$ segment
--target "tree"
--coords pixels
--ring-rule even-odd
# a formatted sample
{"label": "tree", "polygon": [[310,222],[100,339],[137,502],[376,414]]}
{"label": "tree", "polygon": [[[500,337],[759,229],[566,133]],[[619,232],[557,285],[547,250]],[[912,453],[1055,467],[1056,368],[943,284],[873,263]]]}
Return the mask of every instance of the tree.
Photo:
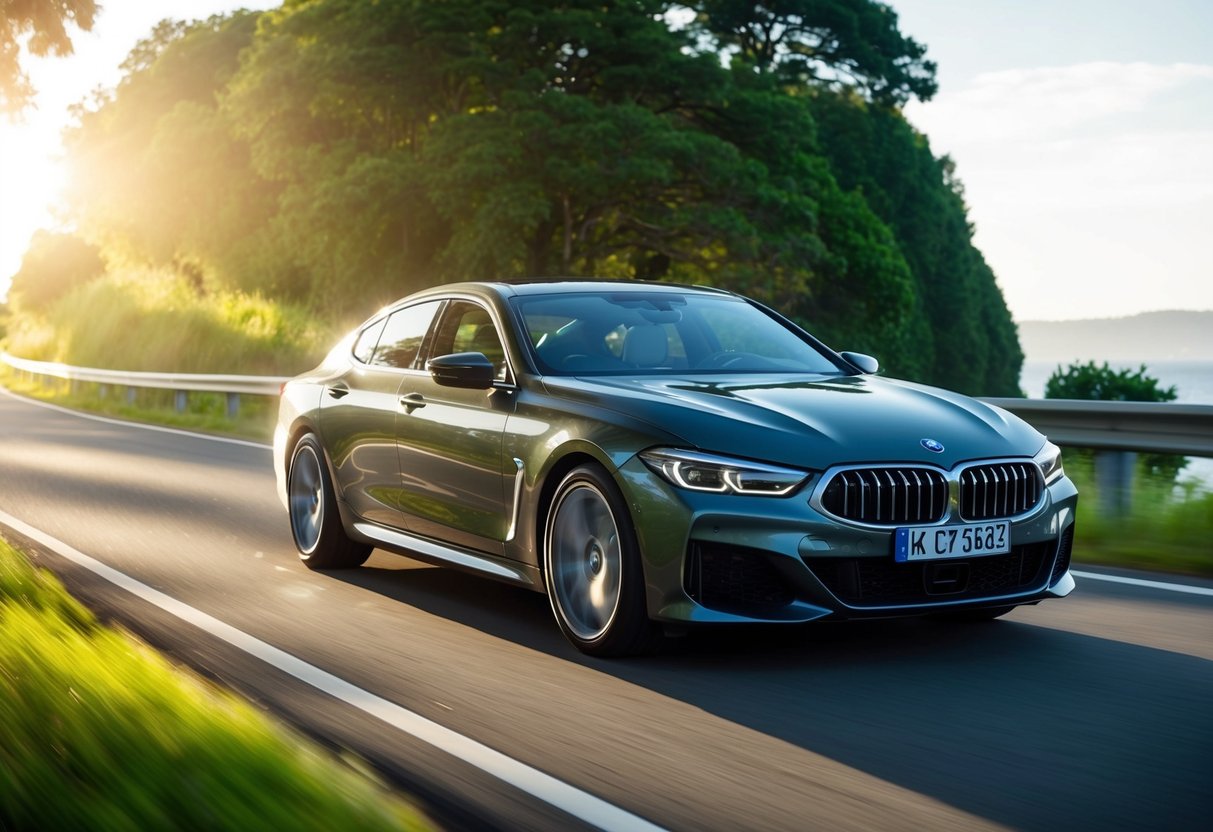
{"label": "tree", "polygon": [[1098,367],[1093,360],[1084,364],[1074,363],[1063,369],[1060,365],[1046,382],[1045,398],[1113,401],[1168,402],[1177,399],[1177,392],[1174,386],[1162,388],[1158,379],[1147,375],[1147,367],[1143,364],[1135,371],[1129,369],[1113,370],[1106,361]]}
{"label": "tree", "polygon": [[686,4],[697,13],[696,29],[712,41],[717,50],[732,55],[744,65],[761,72],[774,73],[791,85],[862,89],[871,99],[884,103],[901,104],[913,96],[926,101],[936,93],[935,64],[925,59],[926,47],[899,32],[897,15],[888,5],[872,0],[766,0],[756,3],[749,0],[700,0]]}
{"label": "tree", "polygon": [[18,114],[30,105],[35,92],[20,64],[22,46],[31,54],[39,56],[52,55],[64,56],[72,54],[73,46],[67,29],[71,25],[83,31],[91,31],[97,10],[95,0],[0,0],[0,111],[11,116]]}
{"label": "tree", "polygon": [[291,0],[265,13],[239,12],[194,24],[163,23],[130,54],[122,82],[82,118],[66,142],[74,171],[71,203],[80,230],[117,259],[155,263],[212,283],[303,302],[329,322],[353,317],[378,303],[436,283],[479,278],[582,274],[713,284],[751,295],[802,322],[833,345],[876,353],[891,373],[975,393],[1014,394],[1021,360],[1015,330],[992,274],[975,248],[955,172],[902,117],[896,102],[933,91],[933,71],[920,45],[900,34],[889,7],[870,0],[780,0],[762,4],[701,0],[692,26],[671,26],[670,0]]}
{"label": "tree", "polygon": [[18,272],[13,276],[9,294],[12,304],[19,310],[45,311],[54,302],[75,286],[101,275],[105,268],[97,248],[73,235],[39,230],[33,236]]}
{"label": "tree", "polygon": [[[1113,370],[1106,361],[1100,366],[1090,361],[1084,364],[1074,363],[1063,369],[1060,365],[1046,382],[1045,398],[1137,402],[1170,402],[1178,398],[1175,386],[1161,387],[1158,379],[1147,375],[1147,366],[1143,363],[1136,371],[1128,369]],[[1166,483],[1173,483],[1187,463],[1187,457],[1170,454],[1141,454],[1141,463],[1146,472]]]}

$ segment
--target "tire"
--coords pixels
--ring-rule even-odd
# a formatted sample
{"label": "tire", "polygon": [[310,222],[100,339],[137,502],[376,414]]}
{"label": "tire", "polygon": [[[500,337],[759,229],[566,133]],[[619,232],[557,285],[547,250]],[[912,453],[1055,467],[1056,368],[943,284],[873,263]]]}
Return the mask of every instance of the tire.
{"label": "tire", "polygon": [[1013,610],[1015,605],[997,607],[981,608],[942,613],[937,617],[955,621],[980,622],[993,620],[1006,614]]}
{"label": "tire", "polygon": [[292,533],[301,561],[311,569],[340,569],[360,566],[369,556],[373,547],[350,539],[346,534],[337,507],[335,493],[322,448],[314,434],[303,435],[294,448],[288,474],[288,508]]}
{"label": "tire", "polygon": [[647,616],[644,575],[634,528],[622,496],[608,474],[599,465],[587,464],[570,471],[557,488],[545,526],[544,543],[544,573],[549,600],[561,631],[580,651],[593,656],[620,656],[650,653],[659,643],[659,629]]}

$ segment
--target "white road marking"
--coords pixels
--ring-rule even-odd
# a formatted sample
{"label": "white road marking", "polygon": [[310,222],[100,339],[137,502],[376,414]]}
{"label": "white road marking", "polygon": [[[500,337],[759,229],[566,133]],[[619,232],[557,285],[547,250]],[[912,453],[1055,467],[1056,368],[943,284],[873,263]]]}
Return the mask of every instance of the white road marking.
{"label": "white road marking", "polygon": [[1195,586],[1118,576],[1093,573],[1084,571],[1072,570],[1070,574],[1084,579],[1104,581],[1175,592],[1205,596],[1213,596],[1213,588]]}
{"label": "white road marking", "polygon": [[665,832],[661,827],[435,722],[402,706],[382,698],[248,634],[139,581],[85,554],[52,536],[0,510],[0,523],[170,614],[325,693],[348,704],[381,721],[463,761],[584,822],[603,830],[626,832]]}
{"label": "white road marking", "polygon": [[52,404],[15,393],[0,385],[0,393],[27,404],[102,423],[190,437],[267,450],[272,450],[272,445],[234,438],[201,433],[139,422],[105,417]]}

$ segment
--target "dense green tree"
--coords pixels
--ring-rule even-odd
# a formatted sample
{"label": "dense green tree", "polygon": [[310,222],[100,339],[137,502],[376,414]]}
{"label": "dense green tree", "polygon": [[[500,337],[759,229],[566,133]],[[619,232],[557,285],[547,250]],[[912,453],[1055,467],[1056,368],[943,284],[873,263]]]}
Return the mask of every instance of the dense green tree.
{"label": "dense green tree", "polygon": [[[1147,366],[1143,364],[1136,370],[1125,369],[1115,370],[1105,361],[1101,366],[1091,361],[1084,363],[1074,363],[1064,368],[1059,366],[1046,382],[1044,398],[1137,402],[1174,402],[1178,394],[1175,386],[1162,387],[1158,379],[1149,375]],[[1174,483],[1180,472],[1187,464],[1187,457],[1170,454],[1142,454],[1140,465],[1148,475],[1168,483]]]}
{"label": "dense green tree", "polygon": [[441,281],[528,275],[589,274],[708,283],[747,292],[803,322],[836,346],[875,353],[891,373],[981,393],[1014,393],[1022,356],[994,277],[975,248],[954,172],[902,118],[896,103],[934,92],[933,68],[920,45],[899,33],[893,11],[873,0],[789,0],[755,5],[713,0],[678,5],[661,0],[291,0],[270,13],[241,12],[192,24],[164,23],[129,56],[120,85],[83,114],[67,145],[75,173],[71,202],[80,228],[115,260],[143,261],[178,271],[203,292],[211,283],[304,302],[329,320],[363,313],[374,304]]}
{"label": "dense green tree", "polygon": [[73,26],[83,31],[91,31],[97,10],[95,0],[0,0],[0,113],[16,115],[30,105],[35,92],[20,64],[20,57],[23,44],[30,54],[39,56],[54,55],[63,56],[72,54],[73,47],[68,30]]}
{"label": "dense green tree", "polygon": [[870,98],[885,103],[902,104],[911,96],[926,100],[936,92],[935,64],[925,59],[926,47],[899,32],[897,14],[886,4],[869,0],[699,0],[685,4],[697,13],[696,30],[704,34],[714,46],[749,68],[774,73],[789,83],[863,90]]}
{"label": "dense green tree", "polygon": [[932,155],[926,137],[915,131],[898,111],[849,96],[821,90],[808,99],[818,126],[820,143],[842,188],[861,192],[873,211],[890,227],[913,274],[930,332],[918,332],[918,337],[931,339],[929,371],[923,376],[933,382],[971,394],[1016,395],[1022,359],[1017,333],[988,265],[972,243],[972,230],[951,160]]}
{"label": "dense green tree", "polygon": [[1147,366],[1143,364],[1136,370],[1125,369],[1115,370],[1105,361],[1101,366],[1091,361],[1084,363],[1075,363],[1063,368],[1059,366],[1046,382],[1045,398],[1089,400],[1152,402],[1168,402],[1177,399],[1177,389],[1173,386],[1161,388],[1159,380],[1149,375]]}
{"label": "dense green tree", "polygon": [[237,68],[239,52],[251,43],[258,15],[242,12],[187,25],[166,20],[134,49],[124,65],[124,80],[95,108],[82,111],[79,124],[64,137],[71,172],[69,198],[83,233],[103,244],[118,259],[164,263],[184,262],[223,284],[239,284],[264,272],[248,256],[265,248],[257,233],[266,227],[275,209],[276,190],[253,172],[247,144],[234,135],[219,105],[220,93]]}
{"label": "dense green tree", "polygon": [[12,278],[9,295],[14,307],[21,311],[43,311],[74,287],[101,275],[106,268],[98,249],[74,235],[38,230],[33,236],[20,268]]}

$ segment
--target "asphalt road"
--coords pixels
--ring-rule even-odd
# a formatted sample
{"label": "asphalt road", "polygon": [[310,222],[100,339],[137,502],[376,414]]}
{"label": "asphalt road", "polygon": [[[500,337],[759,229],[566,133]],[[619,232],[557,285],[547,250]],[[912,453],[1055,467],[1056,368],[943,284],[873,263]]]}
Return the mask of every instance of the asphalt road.
{"label": "asphalt road", "polygon": [[[1213,808],[1213,597],[1081,579],[1072,597],[1018,610],[1000,621],[972,626],[922,620],[695,632],[655,658],[606,661],[587,659],[562,640],[543,596],[377,552],[361,570],[316,575],[298,563],[274,488],[268,449],[96,421],[42,407],[0,392],[0,510],[151,587],[384,699],[667,829],[1204,829]],[[32,546],[38,561],[60,573],[87,602],[159,646],[334,746],[352,748],[420,798],[443,824],[461,828],[577,829],[576,819],[493,776],[316,689],[137,598],[43,546]]]}

